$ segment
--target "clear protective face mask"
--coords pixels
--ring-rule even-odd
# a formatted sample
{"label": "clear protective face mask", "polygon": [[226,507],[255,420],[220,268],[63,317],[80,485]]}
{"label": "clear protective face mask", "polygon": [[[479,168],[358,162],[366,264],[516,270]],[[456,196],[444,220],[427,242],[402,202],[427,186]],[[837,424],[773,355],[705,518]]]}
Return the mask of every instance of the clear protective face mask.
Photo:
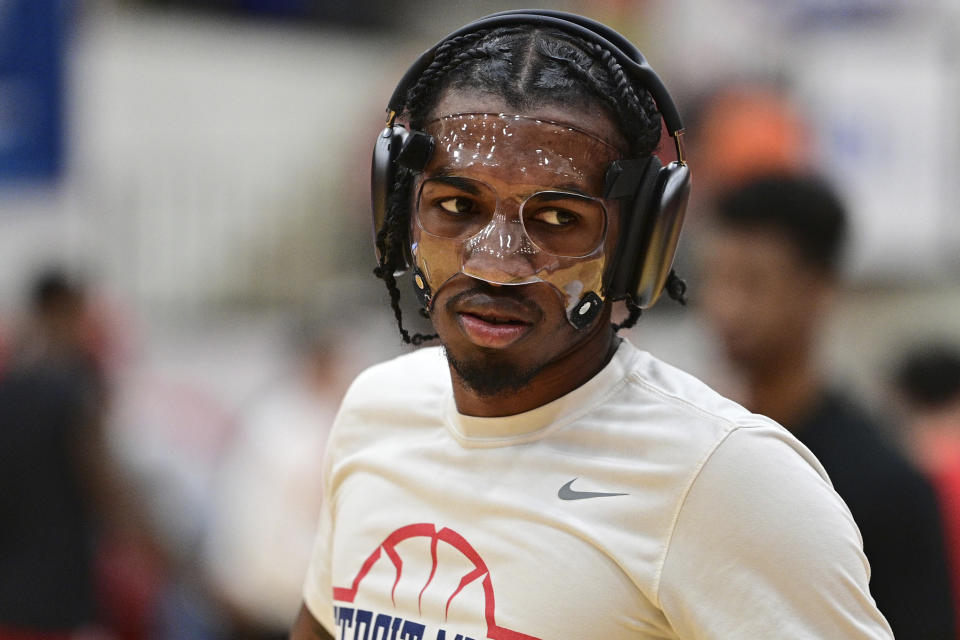
{"label": "clear protective face mask", "polygon": [[623,155],[620,150],[593,135],[564,124],[515,115],[480,113],[449,114],[427,124],[425,131],[434,137],[434,151],[416,186],[412,230],[416,285],[425,292],[427,305],[444,284],[459,273],[495,285],[517,285],[545,282],[560,294],[570,322],[579,327],[595,315],[604,300],[603,281],[611,220],[608,202],[602,198],[607,167]]}

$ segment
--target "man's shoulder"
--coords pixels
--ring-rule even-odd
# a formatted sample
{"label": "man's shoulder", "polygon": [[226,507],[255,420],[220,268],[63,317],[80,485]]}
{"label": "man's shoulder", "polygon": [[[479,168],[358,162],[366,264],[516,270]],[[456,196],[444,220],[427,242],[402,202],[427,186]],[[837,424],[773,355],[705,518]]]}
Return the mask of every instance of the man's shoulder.
{"label": "man's shoulder", "polygon": [[626,399],[644,410],[657,409],[665,416],[672,415],[687,422],[693,421],[711,424],[720,429],[731,429],[740,425],[775,424],[766,417],[752,413],[741,405],[722,395],[693,375],[668,363],[645,351],[639,350],[628,343],[626,347],[634,352],[628,374],[628,394]]}
{"label": "man's shoulder", "polygon": [[745,451],[752,455],[763,455],[764,451],[785,446],[791,451],[790,456],[803,466],[813,466],[819,475],[823,473],[813,457],[786,429],[768,417],[753,413],[717,392],[697,378],[627,343],[624,360],[627,364],[623,385],[596,406],[589,419],[581,424],[585,430],[601,425],[605,432],[618,433],[618,448],[627,459],[641,450],[645,458],[666,461],[692,475],[722,447],[726,451]]}
{"label": "man's shoulder", "polygon": [[442,380],[449,376],[446,359],[441,347],[437,346],[424,347],[372,365],[359,374],[356,380],[361,384],[392,382],[403,383],[414,383],[417,377],[426,376],[431,380],[435,379]]}
{"label": "man's shoulder", "polygon": [[368,367],[355,378],[344,399],[344,405],[353,404],[367,398],[376,398],[382,401],[389,401],[390,397],[409,398],[426,394],[432,395],[445,392],[450,386],[449,372],[443,352],[440,347],[424,347]]}
{"label": "man's shoulder", "polygon": [[647,353],[639,352],[630,373],[626,401],[637,407],[630,412],[643,418],[642,430],[651,430],[656,436],[646,438],[646,451],[661,464],[677,464],[685,479],[682,483],[684,499],[695,486],[709,509],[735,507],[754,517],[763,511],[751,512],[754,504],[759,509],[758,494],[775,495],[777,500],[808,499],[820,501],[822,509],[837,510],[840,517],[845,517],[845,511],[830,484],[827,474],[815,456],[787,429],[767,416],[754,413],[719,393],[697,378]]}
{"label": "man's shoulder", "polygon": [[332,427],[327,449],[339,457],[350,451],[386,437],[388,433],[410,436],[423,428],[434,429],[440,420],[440,408],[450,389],[450,380],[445,358],[440,348],[423,348],[371,366],[359,374],[353,381],[342,400]]}

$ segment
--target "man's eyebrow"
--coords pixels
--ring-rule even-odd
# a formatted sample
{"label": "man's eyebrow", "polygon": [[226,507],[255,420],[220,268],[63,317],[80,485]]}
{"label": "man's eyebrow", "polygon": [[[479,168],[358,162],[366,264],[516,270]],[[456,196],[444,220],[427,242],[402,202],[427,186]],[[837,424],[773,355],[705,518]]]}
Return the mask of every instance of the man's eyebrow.
{"label": "man's eyebrow", "polygon": [[556,185],[548,190],[549,191],[567,192],[583,196],[592,198],[596,196],[585,191],[581,185],[574,183],[563,183],[565,184]]}
{"label": "man's eyebrow", "polygon": [[539,192],[538,201],[545,203],[569,199],[573,196],[577,196],[593,200],[597,198],[588,194],[579,189],[557,189],[559,190],[551,191]]}
{"label": "man's eyebrow", "polygon": [[458,188],[472,195],[479,195],[480,191],[474,180],[455,176],[440,175],[429,178],[432,181],[441,182],[441,183]]}
{"label": "man's eyebrow", "polygon": [[[450,175],[441,174],[429,177],[430,181],[435,181],[455,187],[464,191],[472,195],[479,195],[480,191],[474,179]],[[544,185],[544,189],[540,191],[548,193],[554,191],[558,192],[556,196],[551,197],[548,195],[543,196],[548,200],[561,198],[566,194],[578,195],[589,198],[596,198],[597,196],[586,191],[581,184],[571,182],[567,182],[561,184],[548,186]]]}

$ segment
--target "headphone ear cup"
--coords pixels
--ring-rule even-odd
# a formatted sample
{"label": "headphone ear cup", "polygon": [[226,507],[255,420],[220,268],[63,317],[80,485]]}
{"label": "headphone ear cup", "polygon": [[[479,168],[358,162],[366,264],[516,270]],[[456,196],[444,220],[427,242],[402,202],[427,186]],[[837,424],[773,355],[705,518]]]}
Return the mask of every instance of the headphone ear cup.
{"label": "headphone ear cup", "polygon": [[[409,131],[403,125],[395,124],[384,129],[377,137],[373,151],[371,171],[371,202],[372,208],[374,241],[378,263],[382,263],[384,256],[393,250],[387,238],[382,248],[376,244],[376,239],[385,225],[389,203],[395,182],[398,165],[397,160],[409,135]],[[412,263],[409,245],[404,232],[404,240],[401,249],[404,263],[403,269],[409,268]]]}
{"label": "headphone ear cup", "polygon": [[620,182],[615,182],[615,189],[607,196],[621,198],[621,222],[616,254],[607,294],[614,299],[623,298],[635,291],[638,273],[641,267],[646,228],[650,225],[648,218],[651,212],[651,203],[657,190],[657,178],[661,169],[661,165],[657,156],[649,156],[642,168],[627,176],[628,184],[620,188]]}
{"label": "headphone ear cup", "polygon": [[637,259],[639,268],[634,274],[635,285],[630,289],[639,307],[645,309],[651,307],[661,295],[672,267],[690,192],[691,176],[688,165],[674,161],[659,170],[643,239]]}

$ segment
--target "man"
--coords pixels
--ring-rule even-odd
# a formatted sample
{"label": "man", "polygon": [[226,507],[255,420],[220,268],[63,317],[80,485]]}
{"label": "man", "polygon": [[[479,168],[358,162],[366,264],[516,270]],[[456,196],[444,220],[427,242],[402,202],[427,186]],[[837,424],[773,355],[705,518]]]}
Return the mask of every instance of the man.
{"label": "man", "polygon": [[409,71],[390,106],[409,123],[409,135],[388,128],[381,139],[402,144],[387,196],[379,192],[377,156],[373,191],[387,202],[378,233],[379,269],[400,320],[395,272],[410,266],[416,290],[444,349],[423,349],[362,373],[348,392],[333,428],[324,468],[325,496],[318,537],[293,638],[493,638],[891,638],[867,591],[868,570],[855,525],[816,460],[781,427],[722,398],[701,383],[619,339],[610,321],[613,300],[625,297],[631,324],[667,281],[668,294],[682,298],[682,285],[668,274],[688,179],[682,162],[662,169],[650,159],[660,134],[659,110],[673,134],[682,128],[663,87],[619,35],[573,15],[528,12],[497,16],[454,32]]}
{"label": "man", "polygon": [[844,394],[827,383],[816,357],[819,330],[835,297],[839,278],[839,264],[847,229],[846,212],[828,184],[813,177],[787,174],[755,178],[719,198],[713,233],[704,247],[703,298],[705,316],[718,335],[732,369],[743,378],[745,406],[782,423],[813,452],[826,469],[837,492],[846,501],[860,529],[865,552],[872,568],[871,591],[897,638],[955,638],[955,634],[940,517],[932,488],[898,451],[883,440],[874,419]]}

